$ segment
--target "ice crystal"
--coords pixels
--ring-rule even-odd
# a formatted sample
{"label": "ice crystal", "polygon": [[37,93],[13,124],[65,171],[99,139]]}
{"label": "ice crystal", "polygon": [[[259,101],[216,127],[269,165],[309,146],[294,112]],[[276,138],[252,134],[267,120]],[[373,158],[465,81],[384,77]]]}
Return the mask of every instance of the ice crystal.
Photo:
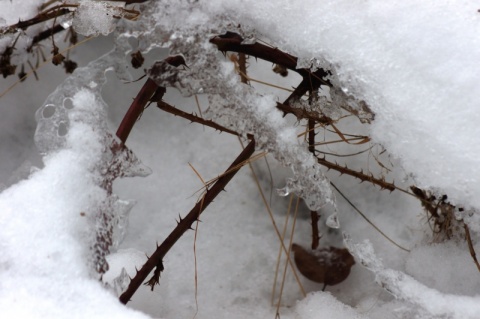
{"label": "ice crystal", "polygon": [[115,21],[118,20],[114,17],[119,17],[122,13],[120,7],[115,7],[105,1],[101,1],[83,0],[79,5],[75,13],[73,21],[73,26],[76,32],[85,36],[90,36],[107,35],[115,30]]}
{"label": "ice crystal", "polygon": [[329,215],[328,219],[327,217],[326,225],[331,228],[337,229],[340,228],[340,224],[338,219],[338,215],[337,212],[332,213],[334,214]]}

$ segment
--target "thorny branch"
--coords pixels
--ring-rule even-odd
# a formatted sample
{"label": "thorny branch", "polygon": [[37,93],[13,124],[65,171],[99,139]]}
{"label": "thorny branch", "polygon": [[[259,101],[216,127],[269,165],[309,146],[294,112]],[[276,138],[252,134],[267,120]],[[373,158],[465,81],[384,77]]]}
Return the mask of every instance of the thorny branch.
{"label": "thorny branch", "polygon": [[329,74],[325,70],[321,69],[313,73],[304,68],[297,68],[297,64],[298,58],[282,51],[276,48],[273,48],[260,43],[248,44],[242,44],[243,40],[241,36],[232,32],[226,32],[225,34],[213,37],[210,41],[211,43],[216,45],[220,52],[225,52],[229,51],[234,52],[241,53],[268,61],[272,63],[277,64],[296,72],[304,78],[305,78],[311,75],[324,84],[332,86],[331,85],[328,80],[322,79]]}
{"label": "thorny branch", "polygon": [[[182,219],[180,219],[176,227],[151,256],[131,281],[128,288],[119,298],[122,303],[126,305],[136,291],[142,284],[153,269],[157,267],[163,267],[163,259],[168,252],[182,235],[191,228],[193,223],[198,219],[200,215],[214,199],[225,187],[238,171],[240,169],[240,165],[252,155],[255,149],[255,143],[253,138],[246,147],[225,172],[210,189],[207,189],[203,197],[197,203],[191,211]],[[148,281],[149,285],[158,283],[158,278],[160,271],[154,273],[154,277]]]}
{"label": "thorny branch", "polygon": [[157,107],[164,111],[165,111],[174,115],[182,117],[191,121],[213,128],[217,130],[239,136],[239,133],[222,126],[210,120],[206,120],[193,114],[188,113],[178,109],[174,107],[163,101],[157,101]]}
{"label": "thorny branch", "polygon": [[390,191],[395,191],[396,187],[393,182],[391,183],[387,182],[383,179],[376,178],[372,175],[365,174],[362,170],[360,172],[347,168],[349,167],[339,165],[339,164],[329,162],[326,160],[321,158],[317,158],[319,164],[323,165],[329,169],[333,169],[343,174],[349,175],[357,178],[361,180],[362,182],[365,181],[372,183],[372,184],[380,186],[381,189],[386,189]]}
{"label": "thorny branch", "polygon": [[149,78],[139,92],[130,107],[123,119],[118,129],[116,134],[123,144],[125,143],[127,138],[131,131],[135,123],[142,113],[147,105],[151,100],[157,91],[158,92],[157,97],[159,101],[165,92],[165,88],[158,87],[153,80]]}
{"label": "thorny branch", "polygon": [[31,26],[68,14],[73,12],[66,7],[75,7],[78,5],[63,5],[61,6],[55,7],[44,12],[39,13],[38,15],[30,19],[24,21],[20,21],[17,23],[8,27],[0,28],[0,36],[8,33],[16,33],[19,29],[24,30]]}

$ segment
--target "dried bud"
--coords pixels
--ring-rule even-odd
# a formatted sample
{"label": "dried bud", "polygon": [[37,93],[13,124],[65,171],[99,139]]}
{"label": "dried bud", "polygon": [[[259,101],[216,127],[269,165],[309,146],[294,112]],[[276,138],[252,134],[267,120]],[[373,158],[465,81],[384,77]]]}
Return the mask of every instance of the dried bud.
{"label": "dried bud", "polygon": [[78,64],[75,62],[71,60],[64,60],[63,63],[64,68],[67,74],[68,73],[73,73],[76,68],[77,68]]}
{"label": "dried bud", "polygon": [[133,53],[132,52],[131,57],[132,57],[131,62],[132,67],[136,69],[140,68],[143,64],[144,62],[144,58],[141,53],[140,51],[137,51]]}
{"label": "dried bud", "polygon": [[65,60],[65,58],[62,54],[58,53],[59,54],[55,54],[52,59],[52,63],[55,65],[59,65],[61,63]]}
{"label": "dried bud", "polygon": [[0,71],[2,74],[4,78],[5,78],[10,75],[14,74],[16,69],[16,65],[13,65],[8,61],[5,63],[2,62],[0,65]]}
{"label": "dried bud", "polygon": [[288,76],[288,72],[287,68],[281,65],[277,64],[275,64],[272,70],[275,73],[279,74],[283,77],[284,77]]}

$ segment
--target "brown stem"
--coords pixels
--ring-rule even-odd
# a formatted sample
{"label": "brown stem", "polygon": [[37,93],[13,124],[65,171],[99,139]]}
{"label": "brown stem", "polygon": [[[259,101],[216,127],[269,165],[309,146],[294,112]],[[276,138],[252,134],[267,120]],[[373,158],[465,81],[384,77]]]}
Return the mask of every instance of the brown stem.
{"label": "brown stem", "polygon": [[225,172],[210,189],[208,189],[203,197],[185,217],[186,218],[180,220],[175,228],[170,234],[156,250],[131,281],[126,291],[120,296],[119,300],[124,304],[128,302],[150,273],[156,267],[163,267],[162,261],[164,257],[182,235],[189,229],[191,229],[193,223],[197,220],[200,215],[214,199],[225,187],[237,172],[240,168],[240,164],[249,158],[253,153],[255,149],[255,141],[252,139],[251,141]]}
{"label": "brown stem", "polygon": [[273,48],[260,43],[248,44],[242,44],[243,38],[238,34],[231,32],[226,32],[225,34],[214,37],[210,39],[211,43],[216,45],[219,50],[223,52],[231,51],[232,52],[243,53],[247,55],[256,57],[272,63],[281,65],[300,74],[304,79],[310,76],[323,83],[331,86],[328,80],[322,79],[329,74],[325,70],[320,69],[312,73],[310,70],[303,68],[297,68],[297,64],[298,58],[282,51],[276,48]]}
{"label": "brown stem", "polygon": [[[314,249],[318,248],[320,238],[318,224],[319,220],[319,216],[317,212],[312,210],[311,212],[310,210],[311,217],[312,235],[312,239],[311,248]],[[309,147],[308,148],[310,152],[314,155],[315,153],[315,121],[310,119],[308,121],[308,143]],[[313,97],[312,93],[310,96]]]}
{"label": "brown stem", "polygon": [[317,211],[310,211],[311,217],[312,235],[312,239],[311,248],[314,250],[318,248],[320,239],[318,224],[319,220],[319,215]]}
{"label": "brown stem", "polygon": [[206,120],[193,114],[188,113],[178,109],[174,107],[163,101],[157,101],[157,107],[165,111],[174,115],[182,117],[189,120],[215,129],[224,132],[239,136],[240,135],[236,132],[220,125],[210,120]]}
{"label": "brown stem", "polygon": [[0,34],[13,33],[17,32],[18,28],[24,30],[33,25],[41,23],[49,20],[55,18],[68,14],[72,12],[69,8],[59,8],[59,7],[53,10],[41,13],[31,19],[23,21],[20,21],[17,23],[8,27],[0,29]]}
{"label": "brown stem", "polygon": [[293,107],[289,105],[277,102],[277,108],[284,113],[284,115],[288,114],[292,114],[295,115],[298,120],[303,119],[310,119],[321,123],[325,125],[329,125],[333,123],[332,119],[317,112],[307,110],[303,108],[298,107]]}
{"label": "brown stem", "polygon": [[317,158],[319,164],[323,165],[329,169],[334,169],[342,174],[346,174],[357,178],[362,181],[366,181],[379,186],[383,189],[386,189],[393,192],[396,188],[393,182],[391,183],[387,182],[383,179],[378,179],[370,175],[362,173],[364,171],[358,172],[347,167],[338,165],[339,164],[329,162],[321,158]]}
{"label": "brown stem", "polygon": [[309,91],[315,91],[319,88],[322,83],[321,81],[317,81],[316,78],[308,74],[283,103],[277,102],[277,108],[286,114],[292,114],[296,116],[298,120],[303,119],[307,119],[316,121],[326,125],[333,123],[333,120],[326,116],[318,112],[306,110],[305,108],[297,107],[292,106],[304,95]]}
{"label": "brown stem", "polygon": [[307,81],[304,79],[294,90],[284,102],[283,104],[289,105],[293,102],[298,100],[307,92],[309,88],[307,84]]}
{"label": "brown stem", "polygon": [[166,90],[163,88],[159,88],[153,80],[149,78],[145,83],[135,98],[126,114],[123,119],[116,133],[117,137],[118,137],[124,145],[135,123],[144,110],[147,105],[151,100],[152,96],[157,95],[155,93],[160,91],[160,97],[155,97],[160,99],[163,94]]}
{"label": "brown stem", "polygon": [[34,46],[41,41],[42,41],[57,33],[61,32],[65,30],[60,24],[58,24],[48,29],[41,32],[35,36],[33,37],[32,42],[28,48],[27,47],[27,52],[31,52],[31,51],[33,47]]}

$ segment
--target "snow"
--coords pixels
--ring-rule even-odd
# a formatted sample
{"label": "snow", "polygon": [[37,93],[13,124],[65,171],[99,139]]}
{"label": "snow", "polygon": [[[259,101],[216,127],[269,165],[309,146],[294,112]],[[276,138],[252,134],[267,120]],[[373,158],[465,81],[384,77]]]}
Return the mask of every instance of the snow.
{"label": "snow", "polygon": [[376,275],[376,281],[397,298],[403,300],[416,306],[416,315],[422,318],[440,318],[444,317],[449,318],[476,318],[480,310],[478,304],[479,299],[478,295],[473,297],[451,295],[449,294],[443,294],[438,291],[425,286],[418,282],[414,278],[399,271],[385,268],[380,260],[376,257],[372,247],[368,240],[360,244],[353,244],[347,236],[346,243],[353,255],[360,260],[362,264],[373,271]]}
{"label": "snow", "polygon": [[22,5],[20,9],[17,1],[5,0],[0,0],[0,5],[2,8],[2,12],[0,22],[0,27],[1,27],[17,23],[19,19],[20,20],[26,20],[31,17],[35,15],[38,7],[41,3],[37,0],[22,0]]}
{"label": "snow", "polygon": [[[90,254],[88,245],[91,241],[91,226],[88,221],[94,209],[107,195],[95,182],[96,177],[91,171],[102,151],[99,135],[90,125],[73,121],[68,137],[67,147],[44,158],[45,167],[34,172],[29,179],[16,184],[0,194],[0,209],[2,213],[0,221],[2,250],[0,275],[2,284],[0,306],[3,317],[26,317],[31,318],[54,317],[68,317],[81,318],[86,316],[94,318],[104,318],[110,316],[121,318],[147,318],[143,314],[123,308],[112,294],[102,288],[101,283],[91,277],[88,263]],[[85,106],[87,110],[94,105],[89,95],[80,93],[76,98],[75,107]]]}
{"label": "snow", "polygon": [[[31,146],[33,132],[26,133],[4,119],[5,145],[23,144],[27,150],[14,157],[16,163],[0,160],[2,170],[18,167],[18,171],[0,182],[10,186],[0,194],[0,306],[2,317],[41,317],[144,318],[150,317],[246,318],[275,317],[276,308],[271,306],[273,275],[280,244],[247,166],[242,170],[201,217],[196,239],[192,231],[183,236],[164,260],[165,270],[154,292],[142,286],[125,308],[117,299],[139,267],[176,225],[175,219],[186,214],[195,203],[202,184],[189,166],[190,162],[206,181],[221,174],[241,150],[237,138],[176,118],[150,106],[135,127],[126,145],[135,152],[112,153],[113,133],[142,82],[126,84],[118,80],[137,77],[124,60],[136,46],[147,56],[146,69],[167,54],[158,48],[169,48],[171,54],[183,54],[189,68],[159,73],[150,68],[149,77],[169,87],[165,100],[188,112],[197,112],[195,100],[189,97],[197,93],[205,115],[244,134],[255,131],[259,150],[269,150],[274,183],[260,160],[254,164],[262,187],[272,194],[272,207],[277,225],[283,228],[289,197],[279,197],[274,190],[281,187],[284,195],[295,193],[305,198],[311,209],[321,208],[321,245],[343,245],[343,241],[358,261],[347,280],[322,292],[320,285],[301,279],[308,296],[303,296],[289,268],[280,309],[281,318],[475,318],[478,313],[478,273],[463,238],[434,244],[425,214],[417,201],[396,191],[389,195],[370,184],[359,186],[358,181],[321,168],[296,136],[303,129],[275,109],[275,104],[289,94],[253,83],[251,87],[241,86],[232,65],[207,42],[211,36],[227,30],[243,33],[249,44],[261,39],[300,58],[298,64],[332,68],[331,81],[340,87],[319,104],[338,118],[338,103],[344,103],[355,109],[364,100],[376,115],[367,128],[357,119],[342,119],[337,126],[343,132],[366,134],[388,150],[394,171],[386,177],[405,189],[412,184],[447,196],[450,202],[467,208],[455,216],[468,222],[475,248],[480,234],[479,195],[478,100],[480,77],[477,67],[480,56],[478,4],[473,1],[322,1],[306,0],[300,5],[288,0],[262,1],[166,1],[137,5],[141,15],[138,22],[115,19],[104,2],[81,1],[72,26],[82,35],[117,33],[85,47],[82,54],[91,62],[60,84],[54,71],[44,74],[33,87],[18,85],[3,112],[18,117],[33,127],[33,107],[19,107],[26,100],[37,108],[35,141],[44,160],[40,163]],[[22,8],[3,0],[1,16],[7,25],[34,15],[39,1],[26,1]],[[299,85],[298,77],[279,78],[267,65],[250,60],[249,75],[288,87]],[[387,235],[411,251],[405,252],[394,246],[371,227],[352,208],[329,188],[330,180]],[[308,245],[310,239],[309,208],[301,206],[294,237],[296,243]],[[122,169],[121,177],[142,177],[114,181],[112,194],[101,182],[108,176],[105,168],[113,163]],[[373,161],[369,154],[345,159],[349,167],[370,168]],[[97,234],[107,235],[112,230],[112,247],[93,250]],[[116,49],[96,60],[88,55],[107,42]],[[100,282],[95,268],[106,259],[110,267]],[[352,152],[345,143],[328,149],[339,154]],[[108,212],[109,223],[99,223],[97,213]],[[43,104],[37,97],[52,91]],[[336,136],[323,131],[318,139]],[[18,49],[15,59],[24,58]]]}
{"label": "snow", "polygon": [[311,319],[319,318],[320,313],[322,317],[335,319],[350,318],[360,319],[367,318],[346,305],[341,303],[329,293],[322,293],[318,292],[310,294],[296,305],[297,308],[296,313],[296,318]]}

